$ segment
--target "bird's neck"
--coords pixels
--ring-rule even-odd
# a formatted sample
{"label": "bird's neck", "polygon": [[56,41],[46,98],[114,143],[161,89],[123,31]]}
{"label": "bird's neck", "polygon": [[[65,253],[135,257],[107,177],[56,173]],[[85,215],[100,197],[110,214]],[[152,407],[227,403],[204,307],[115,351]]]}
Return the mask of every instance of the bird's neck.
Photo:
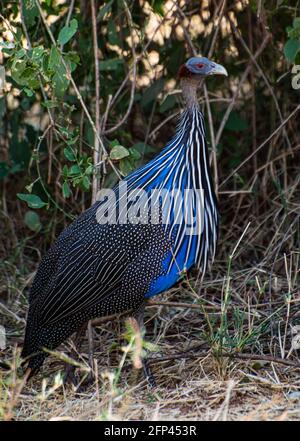
{"label": "bird's neck", "polygon": [[189,108],[198,107],[197,94],[197,89],[199,85],[199,79],[187,78],[182,78],[181,80],[181,84],[183,96],[186,103],[187,108]]}

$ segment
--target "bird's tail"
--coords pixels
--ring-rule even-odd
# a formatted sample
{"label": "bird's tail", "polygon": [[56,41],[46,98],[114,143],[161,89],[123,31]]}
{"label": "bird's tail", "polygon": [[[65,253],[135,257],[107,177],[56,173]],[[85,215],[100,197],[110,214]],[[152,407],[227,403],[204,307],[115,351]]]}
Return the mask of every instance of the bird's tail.
{"label": "bird's tail", "polygon": [[30,375],[28,372],[28,379],[34,375],[39,369],[43,363],[47,355],[42,349],[35,335],[41,335],[38,332],[34,333],[31,331],[36,328],[34,328],[30,319],[28,316],[23,346],[21,354],[22,361],[21,364],[22,368],[30,368]]}

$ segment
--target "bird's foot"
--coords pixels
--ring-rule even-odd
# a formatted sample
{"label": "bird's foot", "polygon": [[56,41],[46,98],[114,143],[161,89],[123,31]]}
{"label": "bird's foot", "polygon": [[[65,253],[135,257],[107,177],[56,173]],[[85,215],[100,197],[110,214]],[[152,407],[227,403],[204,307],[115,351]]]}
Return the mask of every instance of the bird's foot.
{"label": "bird's foot", "polygon": [[151,389],[153,389],[157,387],[157,384],[154,376],[148,364],[146,359],[143,359],[143,369],[144,375],[147,380],[148,384]]}
{"label": "bird's foot", "polygon": [[94,376],[92,372],[88,372],[83,378],[81,378],[75,373],[76,369],[76,367],[71,365],[68,365],[66,369],[63,381],[65,385],[68,384],[72,384],[74,388],[76,393],[84,393],[94,382],[95,381]]}
{"label": "bird's foot", "polygon": [[73,365],[68,364],[66,367],[64,375],[63,380],[64,385],[71,384],[76,387],[77,387],[78,383],[78,381],[77,377],[75,373],[76,369],[77,368]]}

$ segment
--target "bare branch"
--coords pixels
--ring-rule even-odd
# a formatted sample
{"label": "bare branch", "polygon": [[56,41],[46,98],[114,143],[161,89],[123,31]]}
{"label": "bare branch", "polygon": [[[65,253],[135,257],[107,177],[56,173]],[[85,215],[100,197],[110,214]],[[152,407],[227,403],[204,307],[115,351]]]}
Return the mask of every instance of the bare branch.
{"label": "bare branch", "polygon": [[260,150],[281,130],[287,123],[300,109],[300,105],[298,105],[294,110],[283,122],[283,123],[278,126],[264,142],[260,144],[260,146],[247,157],[239,166],[234,169],[232,173],[230,173],[228,177],[220,184],[220,188],[221,187],[242,167]]}
{"label": "bare branch", "polygon": [[[251,70],[251,62],[250,62],[245,70],[235,91],[233,95],[232,100],[225,113],[216,136],[216,145],[218,145],[225,126],[231,112],[234,106],[242,86],[249,74]],[[270,39],[270,36],[271,35],[267,34],[263,41],[261,45],[256,52],[254,56],[254,60],[262,53]]]}
{"label": "bare branch", "polygon": [[131,48],[133,60],[132,74],[133,76],[131,88],[129,105],[125,114],[118,123],[114,126],[106,130],[104,130],[104,134],[109,134],[117,130],[127,119],[131,111],[134,99],[135,89],[136,83],[137,59],[134,40],[133,31],[133,24],[131,14],[126,2],[124,0],[123,2],[131,34]]}
{"label": "bare branch", "polygon": [[[63,57],[61,55],[61,61],[64,66],[66,70],[67,75],[73,87],[77,97],[85,113],[92,128],[94,133],[98,140],[104,155],[108,158],[108,162],[117,176],[121,179],[120,173],[109,158],[108,154],[101,138],[97,132],[95,124],[88,110],[80,92],[71,74],[70,70]],[[39,0],[35,0],[37,6],[45,27],[48,33],[53,45],[59,50],[57,46],[56,42],[49,26],[46,20],[40,4]]]}
{"label": "bare branch", "polygon": [[91,0],[91,7],[92,23],[93,37],[94,59],[95,83],[95,125],[98,136],[94,136],[94,147],[93,158],[94,168],[92,186],[92,203],[96,202],[97,193],[99,190],[99,186],[98,171],[96,165],[101,161],[99,148],[100,128],[100,84],[99,69],[98,52],[97,27],[95,1]]}

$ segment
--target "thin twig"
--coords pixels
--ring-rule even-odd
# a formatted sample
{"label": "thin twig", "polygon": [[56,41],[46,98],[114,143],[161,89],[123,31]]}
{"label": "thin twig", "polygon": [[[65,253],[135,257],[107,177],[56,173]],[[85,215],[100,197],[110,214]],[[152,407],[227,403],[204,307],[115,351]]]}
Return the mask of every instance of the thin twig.
{"label": "thin twig", "polygon": [[[121,178],[120,173],[109,158],[108,154],[101,138],[98,134],[96,128],[95,124],[88,110],[80,92],[71,74],[70,70],[63,57],[61,55],[61,61],[66,71],[68,79],[69,79],[73,87],[77,97],[86,115],[95,135],[98,139],[99,143],[104,154],[113,170],[120,180]],[[52,33],[50,28],[46,20],[40,4],[39,0],[35,0],[37,6],[45,27],[48,33],[53,45],[58,49],[57,44]]]}
{"label": "thin twig", "polygon": [[92,204],[96,201],[97,194],[99,190],[99,186],[98,171],[96,166],[102,158],[100,158],[99,144],[100,132],[100,81],[99,70],[98,51],[97,28],[96,13],[95,4],[95,0],[91,0],[92,29],[93,33],[94,62],[95,82],[95,125],[98,136],[94,136],[94,147],[93,158],[94,168],[92,184]]}
{"label": "thin twig", "polygon": [[[126,2],[123,1],[124,6],[130,31],[131,31],[131,48],[133,61],[132,72],[132,77],[133,75],[131,86],[130,98],[129,102],[128,107],[124,115],[118,123],[112,127],[103,131],[105,135],[109,134],[115,131],[124,124],[128,117],[131,111],[133,105],[135,92],[136,83],[137,63],[137,59],[134,40],[133,33],[132,33],[134,28],[130,11]],[[109,108],[109,102],[107,107]]]}
{"label": "thin twig", "polygon": [[[242,86],[244,83],[251,70],[251,62],[250,62],[245,70],[233,95],[232,100],[225,113],[222,120],[218,131],[216,137],[216,145],[218,145],[220,140],[227,121],[234,106]],[[261,45],[253,56],[254,60],[262,53],[266,46],[270,38],[270,34],[267,34]]]}
{"label": "thin twig", "polygon": [[249,161],[253,156],[254,155],[270,141],[282,128],[300,109],[300,105],[298,105],[294,110],[271,134],[264,142],[260,144],[258,148],[249,155],[239,166],[234,169],[232,173],[230,173],[227,177],[220,185],[221,188],[231,177],[235,175],[235,173]]}
{"label": "thin twig", "polygon": [[[283,117],[276,97],[274,91],[269,82],[265,74],[261,68],[253,55],[251,51],[248,47],[244,39],[241,34],[236,27],[229,15],[228,14],[228,19],[230,23],[231,27],[234,32],[234,33],[250,57],[253,63],[257,69],[259,73],[263,79],[273,99],[281,124],[283,121]],[[283,127],[283,133],[288,147],[291,148],[291,144],[286,131],[285,127]]]}
{"label": "thin twig", "polygon": [[[155,36],[160,28],[164,23],[167,19],[167,13],[162,19],[153,32],[151,37],[147,42],[140,53],[136,57],[136,62],[138,63],[142,60],[145,53],[147,52],[148,48],[152,43]],[[132,66],[127,73],[123,81],[116,92],[112,98],[112,99],[107,111],[109,113],[112,108],[119,97],[126,84],[133,72],[134,66]],[[171,9],[170,12],[176,7],[176,4],[174,4]]]}
{"label": "thin twig", "polygon": [[[264,361],[272,363],[282,364],[283,365],[300,369],[300,363],[295,362],[270,356],[253,354],[233,353],[223,352],[220,354],[216,354],[220,357],[227,357],[231,359],[239,359],[253,361]],[[195,359],[200,358],[207,357],[208,353],[213,351],[209,348],[199,353],[193,353],[192,350],[178,353],[173,355],[166,356],[160,357],[152,357],[148,358],[148,362],[150,363],[165,362],[163,361],[175,360],[183,358]]]}
{"label": "thin twig", "polygon": [[30,51],[32,47],[29,35],[27,29],[25,21],[24,13],[23,8],[23,0],[19,0],[19,6],[21,19],[21,23],[26,39],[28,48]]}

